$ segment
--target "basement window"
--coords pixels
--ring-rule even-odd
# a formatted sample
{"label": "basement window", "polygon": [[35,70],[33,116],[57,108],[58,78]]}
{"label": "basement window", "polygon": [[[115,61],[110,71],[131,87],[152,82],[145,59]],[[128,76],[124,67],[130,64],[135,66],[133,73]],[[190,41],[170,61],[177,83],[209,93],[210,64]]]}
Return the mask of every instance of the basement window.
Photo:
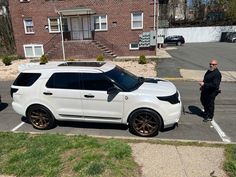
{"label": "basement window", "polygon": [[129,46],[129,50],[139,50],[139,44],[137,43],[130,43]]}
{"label": "basement window", "polygon": [[24,45],[24,49],[25,57],[40,57],[44,54],[43,45],[41,44],[26,44],[28,45]]}

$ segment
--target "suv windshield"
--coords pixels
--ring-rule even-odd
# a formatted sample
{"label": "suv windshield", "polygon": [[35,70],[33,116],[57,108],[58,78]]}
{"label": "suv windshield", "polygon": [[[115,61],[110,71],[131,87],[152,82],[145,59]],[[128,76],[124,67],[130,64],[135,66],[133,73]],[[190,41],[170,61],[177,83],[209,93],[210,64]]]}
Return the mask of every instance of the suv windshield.
{"label": "suv windshield", "polygon": [[140,78],[129,72],[125,70],[118,66],[115,67],[115,68],[110,71],[105,73],[107,77],[108,77],[120,87],[126,91],[131,91],[137,89],[144,81],[144,79],[140,77]]}

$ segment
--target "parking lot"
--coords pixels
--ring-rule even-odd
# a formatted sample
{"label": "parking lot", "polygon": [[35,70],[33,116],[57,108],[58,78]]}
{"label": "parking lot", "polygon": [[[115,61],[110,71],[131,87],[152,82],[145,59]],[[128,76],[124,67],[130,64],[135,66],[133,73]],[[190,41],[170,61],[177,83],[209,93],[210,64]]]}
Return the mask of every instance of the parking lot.
{"label": "parking lot", "polygon": [[[159,133],[159,135],[153,138],[170,139],[195,140],[200,141],[236,142],[236,134],[235,130],[236,124],[236,82],[222,82],[221,86],[222,94],[219,95],[216,100],[216,104],[214,121],[205,123],[199,114],[202,107],[201,106],[199,98],[200,94],[198,83],[193,81],[174,81],[181,94],[183,104],[185,108],[185,114],[182,114],[179,124],[179,126],[174,129],[166,129]],[[58,126],[52,130],[40,131],[32,128],[32,126],[28,123],[26,119],[21,117],[14,112],[11,106],[10,87],[13,81],[0,81],[0,92],[2,96],[2,101],[3,103],[0,109],[0,131],[12,131],[35,132],[61,133],[66,134],[94,135],[101,136],[111,136],[134,137],[128,130],[127,126],[121,125],[99,124],[67,122],[59,122]],[[234,60],[231,60],[231,50],[235,49],[232,48],[229,53],[224,55],[225,59],[221,59],[220,62],[224,70],[228,69],[236,71],[236,65]],[[183,52],[185,46],[172,52],[172,55],[176,58],[172,58],[178,66],[184,67],[185,66],[181,66],[182,60],[178,62],[177,58],[181,58],[185,59],[187,58]],[[204,61],[195,61],[198,59],[192,58],[195,63],[199,62],[199,68],[195,64],[196,69],[206,69],[205,65],[208,66],[208,58]],[[191,68],[190,61],[185,67]],[[208,45],[209,53],[209,57],[212,49]],[[224,48],[220,49],[218,52],[224,52]],[[192,55],[198,57],[195,53]],[[197,46],[190,45],[195,48]],[[218,47],[214,45],[213,47]]]}
{"label": "parking lot", "polygon": [[[186,113],[182,115],[179,124],[179,126],[174,129],[168,129],[161,132],[154,138],[175,139],[191,140],[212,141],[218,141],[220,142],[225,141],[236,142],[236,132],[234,131],[236,126],[236,112],[235,108],[236,102],[235,98],[236,96],[236,83],[222,83],[222,90],[226,90],[222,94],[217,97],[216,104],[215,123],[220,126],[221,132],[217,132],[216,127],[210,122],[205,123],[199,114],[201,106],[199,99],[199,90],[196,82],[175,81],[175,83],[181,93],[182,99]],[[121,125],[99,124],[72,122],[60,122],[58,126],[52,130],[40,131],[35,129],[28,123],[26,119],[19,116],[12,110],[11,103],[11,98],[9,92],[11,82],[1,82],[1,89],[3,104],[0,115],[0,131],[12,131],[35,132],[44,132],[70,134],[92,135],[109,136],[136,137],[128,131],[127,126]]]}

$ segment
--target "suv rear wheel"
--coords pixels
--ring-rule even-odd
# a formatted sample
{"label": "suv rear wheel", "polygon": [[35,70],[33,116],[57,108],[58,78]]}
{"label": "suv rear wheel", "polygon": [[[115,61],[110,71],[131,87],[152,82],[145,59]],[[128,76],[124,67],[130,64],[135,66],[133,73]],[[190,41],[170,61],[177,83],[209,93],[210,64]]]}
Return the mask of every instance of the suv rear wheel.
{"label": "suv rear wheel", "polygon": [[51,112],[50,110],[45,107],[41,105],[34,105],[30,107],[27,112],[27,116],[29,119],[33,127],[37,129],[44,130],[50,129],[54,127],[55,125],[55,121],[54,117]]}
{"label": "suv rear wheel", "polygon": [[151,110],[147,109],[139,109],[131,114],[129,121],[129,127],[131,132],[137,135],[144,137],[149,137],[156,136],[158,133],[161,127],[161,119],[159,115],[155,112]]}

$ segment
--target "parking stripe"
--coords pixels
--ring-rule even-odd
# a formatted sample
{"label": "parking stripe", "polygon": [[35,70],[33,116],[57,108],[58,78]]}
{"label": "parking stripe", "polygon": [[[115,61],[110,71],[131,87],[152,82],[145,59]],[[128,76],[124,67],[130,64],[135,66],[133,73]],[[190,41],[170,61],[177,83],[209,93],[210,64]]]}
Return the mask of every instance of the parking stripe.
{"label": "parking stripe", "polygon": [[13,132],[20,128],[21,126],[25,124],[25,122],[21,122],[21,123],[11,130]]}
{"label": "parking stripe", "polygon": [[223,142],[230,143],[231,142],[230,137],[229,137],[221,130],[220,126],[216,123],[214,119],[211,121],[211,123],[221,138]]}

